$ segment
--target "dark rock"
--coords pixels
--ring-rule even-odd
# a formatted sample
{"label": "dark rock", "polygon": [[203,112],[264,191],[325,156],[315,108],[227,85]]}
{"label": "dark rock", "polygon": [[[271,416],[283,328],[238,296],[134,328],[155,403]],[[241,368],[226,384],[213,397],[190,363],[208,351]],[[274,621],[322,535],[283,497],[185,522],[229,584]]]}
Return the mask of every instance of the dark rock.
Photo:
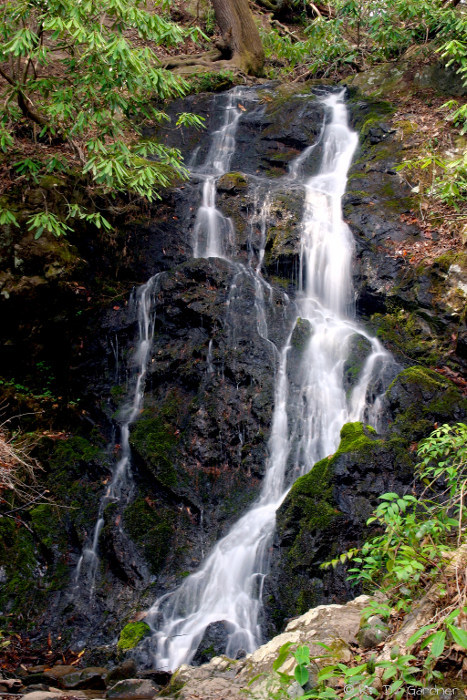
{"label": "dark rock", "polygon": [[15,678],[0,678],[0,691],[6,693],[11,693],[15,694],[20,692],[23,687],[23,683],[19,679]]}
{"label": "dark rock", "polygon": [[159,693],[159,687],[149,679],[128,679],[120,681],[106,691],[106,698],[144,700],[153,698]]}
{"label": "dark rock", "polygon": [[148,669],[139,672],[138,675],[139,678],[152,680],[153,682],[162,687],[167,685],[172,677],[172,673],[165,671],[154,669]]}
{"label": "dark rock", "polygon": [[364,335],[354,334],[350,340],[350,345],[346,361],[343,368],[344,378],[344,386],[347,391],[354,387],[357,383],[366,360],[372,349],[371,344]]}
{"label": "dark rock", "polygon": [[67,690],[82,689],[90,689],[101,690],[106,688],[107,669],[98,667],[90,667],[82,669],[76,670],[61,677],[59,680],[61,687]]}
{"label": "dark rock", "polygon": [[122,662],[108,671],[106,678],[106,685],[114,684],[118,681],[123,680],[130,678],[134,678],[137,674],[137,668],[134,659],[127,659]]}
{"label": "dark rock", "polygon": [[[69,629],[75,649],[86,648],[85,663],[107,666],[117,661],[114,641],[134,610],[147,609],[158,595],[173,589],[256,498],[264,473],[274,397],[274,368],[290,328],[299,279],[303,189],[284,177],[295,155],[315,144],[301,170],[308,176],[317,172],[321,158],[319,139],[325,110],[306,87],[265,87],[242,91],[242,111],[230,173],[219,180],[218,206],[235,227],[234,260],[191,260],[193,228],[201,194],[197,178],[163,195],[162,201],[143,210],[130,202],[115,202],[115,231],[110,238],[82,228],[65,241],[33,240],[24,227],[0,244],[2,305],[0,360],[13,385],[2,384],[2,396],[20,417],[17,428],[47,433],[36,450],[47,470],[41,477],[62,510],[42,503],[28,513],[31,531],[0,522],[4,550],[0,553],[2,610],[20,616],[22,626],[39,620],[44,633]],[[357,312],[404,366],[461,368],[467,357],[467,335],[463,312],[462,254],[447,253],[432,264],[414,270],[403,247],[420,239],[420,231],[403,216],[414,207],[413,194],[393,166],[404,158],[403,142],[392,128],[393,105],[350,89],[352,123],[362,134],[344,200],[345,216],[356,238],[355,300]],[[374,397],[391,384],[385,403],[382,439],[362,427],[361,443],[317,465],[315,474],[298,483],[278,514],[279,530],[273,549],[273,571],[266,581],[268,598],[265,625],[269,632],[285,618],[315,604],[350,595],[344,574],[323,574],[318,563],[360,540],[364,521],[382,490],[407,486],[412,474],[406,446],[429,432],[435,420],[452,421],[465,415],[461,398],[440,376],[417,371],[394,380],[394,364],[371,392]],[[131,428],[133,486],[120,502],[106,505],[99,544],[100,568],[76,589],[72,578],[84,544],[90,539],[101,497],[115,461],[110,445],[118,452],[115,416],[130,387],[138,325],[130,289],[162,270],[155,296],[154,340],[147,373],[143,411]],[[160,131],[165,145],[180,147],[195,171],[208,152],[210,132],[221,125],[227,96],[209,94],[176,101],[168,107],[171,115],[189,110],[206,117],[207,131],[167,129]],[[357,383],[369,349],[363,336],[355,336],[344,372],[348,391]],[[293,333],[287,371],[292,375],[309,338],[309,324],[301,322]],[[56,202],[70,200],[57,184],[46,182],[28,194],[28,207],[37,206],[48,184]],[[256,311],[260,298],[248,265],[263,269],[265,312],[260,325]],[[25,682],[59,684],[42,670],[25,678]],[[147,638],[143,665],[153,664]],[[374,68],[387,78],[394,66]],[[406,80],[398,67],[390,80]],[[90,586],[96,586],[92,606],[88,603]],[[218,630],[220,648],[224,633]]]}
{"label": "dark rock", "polygon": [[224,653],[227,645],[229,633],[233,631],[232,625],[225,621],[218,621],[209,624],[205,631],[203,636],[199,644],[195,655],[191,664],[196,666],[209,662],[213,657],[218,656]]}

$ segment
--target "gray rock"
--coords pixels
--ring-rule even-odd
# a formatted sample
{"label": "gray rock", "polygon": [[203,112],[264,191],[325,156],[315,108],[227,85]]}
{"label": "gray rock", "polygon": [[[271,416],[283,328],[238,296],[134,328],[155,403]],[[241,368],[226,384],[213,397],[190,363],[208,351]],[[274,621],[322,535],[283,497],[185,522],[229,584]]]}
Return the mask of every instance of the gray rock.
{"label": "gray rock", "polygon": [[360,629],[356,636],[359,643],[362,648],[365,649],[373,648],[386,639],[389,635],[389,628],[379,616],[373,616],[368,619],[366,624]]}
{"label": "gray rock", "polygon": [[21,698],[27,698],[27,700],[50,700],[54,698],[62,698],[66,697],[81,698],[86,698],[85,694],[80,691],[65,691],[58,689],[54,689],[49,691],[35,691],[26,693],[21,696]]}
{"label": "gray rock", "polygon": [[106,698],[110,698],[115,699],[119,698],[134,699],[150,699],[156,696],[159,691],[159,687],[152,681],[145,679],[137,679],[133,678],[120,681],[107,691]]}
{"label": "gray rock", "polygon": [[289,687],[287,690],[287,695],[291,698],[297,698],[303,696],[305,693],[305,691],[301,685],[296,681],[294,681]]}
{"label": "gray rock", "polygon": [[127,659],[113,668],[107,673],[106,680],[107,685],[112,685],[121,680],[125,680],[130,678],[134,678],[137,674],[136,662],[132,659]]}
{"label": "gray rock", "polygon": [[21,698],[26,698],[29,700],[47,700],[60,697],[62,693],[58,691],[57,692],[41,691],[33,691],[22,695]]}
{"label": "gray rock", "polygon": [[213,658],[218,656],[224,653],[226,648],[229,633],[232,629],[232,625],[225,621],[218,621],[208,625],[202,638],[192,662],[194,666],[209,662]]}
{"label": "gray rock", "polygon": [[0,678],[0,691],[2,692],[15,693],[19,692],[23,685],[20,679],[14,678]]}
{"label": "gray rock", "polygon": [[84,669],[74,671],[61,677],[60,684],[64,689],[106,689],[106,683],[107,669],[100,667],[89,667]]}

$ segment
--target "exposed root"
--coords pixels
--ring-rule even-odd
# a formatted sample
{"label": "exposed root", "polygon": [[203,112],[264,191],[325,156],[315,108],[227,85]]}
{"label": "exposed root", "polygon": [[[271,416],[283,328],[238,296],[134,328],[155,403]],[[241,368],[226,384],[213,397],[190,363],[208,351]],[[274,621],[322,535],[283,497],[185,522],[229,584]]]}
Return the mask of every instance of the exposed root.
{"label": "exposed root", "polygon": [[185,55],[171,58],[163,64],[164,69],[171,70],[176,74],[187,76],[202,73],[218,73],[224,71],[228,71],[248,82],[248,77],[237,63],[235,56],[228,59],[225,58],[225,53],[217,49],[214,49],[201,54]]}

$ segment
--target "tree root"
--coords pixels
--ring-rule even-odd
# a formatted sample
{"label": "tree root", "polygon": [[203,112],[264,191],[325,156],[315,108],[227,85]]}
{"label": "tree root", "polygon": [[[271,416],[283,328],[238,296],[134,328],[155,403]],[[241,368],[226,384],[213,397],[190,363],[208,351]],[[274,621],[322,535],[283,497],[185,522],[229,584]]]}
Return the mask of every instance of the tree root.
{"label": "tree root", "polygon": [[228,71],[233,73],[237,76],[247,79],[246,75],[237,64],[234,57],[229,59],[224,58],[224,53],[216,48],[212,50],[199,54],[177,56],[169,59],[163,65],[164,69],[171,70],[178,75],[188,75],[200,73]]}

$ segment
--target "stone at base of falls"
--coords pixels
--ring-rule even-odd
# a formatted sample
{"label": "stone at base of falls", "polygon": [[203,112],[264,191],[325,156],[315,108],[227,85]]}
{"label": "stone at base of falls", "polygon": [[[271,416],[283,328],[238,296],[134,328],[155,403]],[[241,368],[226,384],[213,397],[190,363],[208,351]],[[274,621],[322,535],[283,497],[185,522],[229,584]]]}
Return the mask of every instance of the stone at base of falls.
{"label": "stone at base of falls", "polygon": [[56,698],[64,698],[68,697],[77,698],[81,698],[85,699],[86,695],[81,691],[71,691],[65,692],[62,690],[56,689],[52,691],[35,691],[28,693],[19,696],[21,700],[24,698],[27,698],[27,700],[52,700]]}
{"label": "stone at base of falls", "polygon": [[[237,661],[223,657],[214,657],[209,663],[199,667],[182,665],[173,676],[167,692],[177,693],[178,699],[183,700],[195,695],[206,700],[213,700],[220,696],[235,700],[244,699],[247,688],[249,697],[256,699],[271,697],[272,667],[282,645],[287,642],[297,645],[308,644],[312,656],[319,656],[325,652],[316,642],[324,643],[331,648],[332,660],[328,657],[316,661],[317,667],[334,662],[347,662],[351,657],[349,645],[356,642],[356,636],[359,630],[362,610],[372,599],[368,596],[361,596],[345,605],[323,605],[310,610],[303,615],[290,621],[283,633],[277,636],[245,658]],[[295,661],[289,656],[279,670],[285,673],[292,673]],[[253,683],[249,684],[258,674],[262,674]]]}
{"label": "stone at base of falls", "polygon": [[39,684],[52,685],[65,690],[88,689],[106,689],[106,677],[108,672],[106,668],[98,667],[89,667],[79,670],[72,666],[64,665],[62,666],[55,666],[46,670],[38,671],[34,673],[30,673],[22,678],[23,685],[27,686]]}
{"label": "stone at base of falls", "polygon": [[199,644],[195,655],[191,663],[196,666],[209,662],[212,658],[224,653],[227,645],[229,633],[232,631],[232,625],[225,621],[217,621],[208,625]]}
{"label": "stone at base of falls", "polygon": [[121,663],[116,666],[109,671],[106,677],[106,682],[108,686],[114,684],[119,681],[128,679],[136,676],[137,670],[135,662],[133,659],[126,659]]}
{"label": "stone at base of falls", "polygon": [[119,699],[127,698],[150,699],[154,697],[159,693],[160,689],[153,681],[146,679],[139,679],[134,678],[120,681],[107,691],[106,698]]}

